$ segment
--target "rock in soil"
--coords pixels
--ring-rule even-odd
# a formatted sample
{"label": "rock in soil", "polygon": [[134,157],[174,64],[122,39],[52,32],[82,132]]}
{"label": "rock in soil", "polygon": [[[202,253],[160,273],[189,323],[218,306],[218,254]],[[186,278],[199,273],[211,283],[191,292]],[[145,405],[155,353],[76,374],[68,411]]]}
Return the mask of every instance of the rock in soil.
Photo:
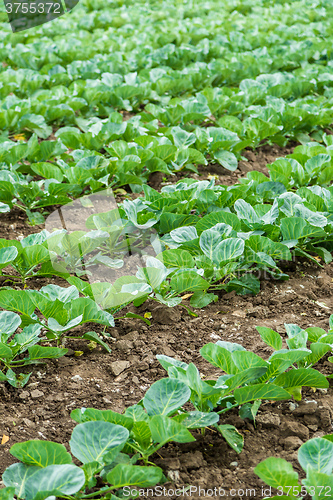
{"label": "rock in soil", "polygon": [[110,363],[110,370],[114,376],[117,376],[125,370],[130,367],[130,362],[126,361],[116,361]]}

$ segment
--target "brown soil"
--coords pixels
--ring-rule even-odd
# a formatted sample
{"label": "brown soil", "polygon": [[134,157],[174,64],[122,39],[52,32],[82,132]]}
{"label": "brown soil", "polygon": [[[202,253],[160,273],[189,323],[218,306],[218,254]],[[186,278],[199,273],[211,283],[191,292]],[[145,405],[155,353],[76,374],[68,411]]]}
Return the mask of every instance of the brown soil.
{"label": "brown soil", "polygon": [[[127,406],[137,403],[151,384],[167,374],[155,358],[155,354],[164,354],[188,362],[194,362],[206,378],[217,378],[221,373],[200,356],[199,351],[204,344],[220,339],[239,343],[264,358],[268,358],[272,351],[262,341],[255,326],[271,327],[286,337],[283,323],[295,323],[302,327],[317,326],[328,330],[328,319],[333,307],[333,264],[321,268],[314,264],[293,262],[289,269],[290,281],[281,282],[263,279],[260,292],[256,297],[221,293],[218,302],[196,311],[197,317],[191,317],[182,305],[172,309],[148,302],[137,309],[131,306],[131,310],[140,314],[149,311],[153,314],[151,327],[136,319],[117,320],[115,328],[109,329],[112,353],[108,354],[99,347],[91,350],[86,342],[78,340],[67,341],[69,352],[65,357],[26,369],[33,372],[27,385],[20,390],[0,383],[0,438],[8,435],[9,441],[0,446],[0,474],[16,459],[8,453],[14,443],[30,439],[48,439],[67,445],[75,424],[70,418],[70,413],[74,408],[91,407],[122,412]],[[331,392],[304,390],[302,402],[298,405],[289,402],[263,403],[258,412],[256,428],[249,420],[243,421],[235,410],[221,416],[220,423],[232,423],[245,438],[244,450],[238,456],[215,430],[207,430],[204,436],[198,432],[194,433],[196,442],[180,445],[173,443],[164,447],[152,460],[163,468],[170,481],[162,486],[167,489],[192,485],[191,498],[204,498],[203,493],[199,494],[199,488],[224,488],[225,494],[217,492],[213,498],[260,499],[269,494],[261,481],[252,470],[261,461],[270,456],[277,456],[291,461],[295,469],[301,473],[297,460],[297,448],[309,438],[332,433],[332,414],[333,400]],[[41,229],[28,227],[20,213],[14,211],[1,217],[0,237],[13,238],[35,232]],[[250,161],[243,164],[264,171],[266,163],[273,161],[273,151],[245,152]],[[317,368],[327,374],[332,372],[333,366],[326,357]],[[39,288],[46,283],[42,281],[29,282],[29,287]],[[81,332],[94,329],[100,331],[96,325],[85,325]],[[160,498],[177,498],[163,493]],[[237,174],[227,175],[235,182]],[[82,355],[75,357],[76,351],[83,351]],[[279,150],[274,157],[283,155]],[[188,299],[182,303],[189,305]],[[304,401],[314,401],[311,405]]]}

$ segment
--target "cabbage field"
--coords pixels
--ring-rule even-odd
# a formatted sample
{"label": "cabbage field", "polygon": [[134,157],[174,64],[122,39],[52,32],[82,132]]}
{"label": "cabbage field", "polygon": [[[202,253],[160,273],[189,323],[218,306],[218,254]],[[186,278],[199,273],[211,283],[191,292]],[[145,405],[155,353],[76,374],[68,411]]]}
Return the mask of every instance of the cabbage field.
{"label": "cabbage field", "polygon": [[83,0],[70,12],[41,26],[12,33],[4,4],[0,8],[0,470],[0,500],[167,498],[333,499],[333,398],[330,385],[333,371],[333,4],[327,0],[146,0]]}

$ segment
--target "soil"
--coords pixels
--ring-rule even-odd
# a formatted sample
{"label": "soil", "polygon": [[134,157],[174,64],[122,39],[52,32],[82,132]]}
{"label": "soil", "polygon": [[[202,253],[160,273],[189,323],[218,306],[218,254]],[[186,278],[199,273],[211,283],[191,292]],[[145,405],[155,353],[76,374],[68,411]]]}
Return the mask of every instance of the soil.
{"label": "soil", "polygon": [[[116,319],[116,326],[108,330],[111,355],[98,346],[92,350],[85,341],[71,339],[65,346],[70,349],[65,357],[26,369],[33,372],[27,385],[21,389],[15,389],[7,384],[0,384],[0,437],[7,436],[9,440],[0,446],[0,473],[17,460],[8,451],[14,443],[32,439],[45,439],[62,443],[67,447],[75,423],[69,416],[74,408],[91,407],[122,412],[125,408],[138,402],[152,383],[167,375],[156,359],[155,354],[162,354],[195,364],[206,378],[215,379],[222,374],[201,357],[199,351],[203,345],[220,339],[238,343],[266,359],[273,352],[261,339],[255,327],[264,326],[272,328],[286,338],[284,323],[295,323],[302,327],[317,326],[328,330],[328,320],[333,307],[333,265],[321,266],[305,262],[291,262],[287,271],[290,277],[288,281],[280,282],[262,277],[260,293],[256,296],[238,296],[233,293],[221,293],[218,301],[201,310],[195,310],[197,317],[190,316],[185,307],[168,308],[149,301],[138,308],[131,306],[130,310],[141,315],[148,311],[152,313],[151,327],[138,319]],[[221,416],[220,423],[235,425],[245,440],[244,450],[239,454],[232,450],[214,428],[204,434],[193,432],[196,442],[184,444],[170,443],[151,459],[163,469],[168,479],[160,498],[179,498],[171,492],[177,488],[191,486],[191,498],[204,498],[204,490],[211,489],[206,495],[214,498],[259,499],[274,495],[253,472],[253,468],[267,457],[276,456],[290,461],[303,478],[303,473],[297,461],[297,451],[300,445],[311,437],[332,433],[332,419],[333,397],[330,390],[303,390],[302,402],[264,402],[259,409],[255,426],[248,419],[242,420],[235,409]],[[239,171],[227,176],[225,172],[219,176],[220,181],[233,183],[249,169],[265,171],[266,165],[277,157],[288,154],[292,149],[264,148],[256,152],[245,152],[249,162],[240,162]],[[14,210],[10,213],[1,215],[0,237],[15,239],[40,230],[42,226],[28,227],[23,213]],[[328,355],[315,367],[326,374],[333,373],[333,365],[327,360]],[[41,279],[29,282],[29,287],[39,289],[48,280]],[[85,325],[80,331],[102,331],[95,325]],[[211,168],[205,167],[207,175],[214,173]],[[189,306],[189,298],[182,303]],[[65,285],[56,279],[53,283]],[[179,496],[186,498],[188,491]]]}

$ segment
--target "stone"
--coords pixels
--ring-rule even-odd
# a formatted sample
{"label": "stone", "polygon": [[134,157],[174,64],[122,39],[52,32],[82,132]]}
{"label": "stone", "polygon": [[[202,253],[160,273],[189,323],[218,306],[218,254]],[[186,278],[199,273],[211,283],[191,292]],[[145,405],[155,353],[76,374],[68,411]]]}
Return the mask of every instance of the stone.
{"label": "stone", "polygon": [[66,398],[65,398],[64,394],[60,394],[62,393],[58,394],[57,394],[53,397],[54,401],[56,401],[60,402],[65,401]]}
{"label": "stone", "polygon": [[81,376],[79,375],[73,375],[75,376],[71,377],[71,381],[72,380],[75,382],[79,382],[83,380]]}
{"label": "stone", "polygon": [[144,371],[149,369],[149,367],[148,363],[144,362],[142,362],[138,364],[137,369],[140,371]]}
{"label": "stone", "polygon": [[129,368],[130,364],[128,361],[116,361],[110,363],[110,369],[112,374],[117,377],[118,375],[128,368]]}
{"label": "stone", "polygon": [[280,452],[280,458],[284,459],[289,462],[293,462],[291,461],[297,462],[298,460],[298,450],[284,450]]}
{"label": "stone", "polygon": [[126,339],[122,339],[118,341],[117,341],[115,345],[120,351],[125,352],[129,352],[132,348],[133,350],[134,345],[132,341]]}
{"label": "stone", "polygon": [[108,399],[108,398],[104,396],[102,399],[104,403],[108,404],[112,404],[112,401]]}
{"label": "stone", "polygon": [[28,383],[27,388],[29,388],[30,390],[36,388],[39,384],[39,382],[33,382],[29,384]]}
{"label": "stone", "polygon": [[323,431],[316,431],[312,436],[312,438],[324,437],[326,433]]}
{"label": "stone", "polygon": [[261,414],[256,416],[256,421],[259,425],[259,422],[263,427],[268,428],[270,427],[277,428],[280,426],[281,420],[280,422],[280,418],[277,414],[271,413],[264,413],[266,414]]}
{"label": "stone", "polygon": [[27,391],[23,391],[19,394],[19,398],[23,400],[28,398],[30,397],[30,393]]}
{"label": "stone", "polygon": [[127,360],[133,365],[134,365],[140,362],[140,357],[135,355],[131,355],[133,354],[127,356]]}
{"label": "stone", "polygon": [[177,470],[169,470],[167,476],[170,480],[174,483],[178,482],[180,479],[180,472]]}
{"label": "stone", "polygon": [[295,436],[290,436],[283,440],[284,449],[287,450],[294,450],[299,448],[303,443],[303,442],[299,437]]}
{"label": "stone", "polygon": [[128,373],[124,373],[124,372],[122,373],[114,379],[114,382],[121,382],[127,378],[128,377]]}
{"label": "stone", "polygon": [[32,391],[31,392],[31,396],[33,399],[37,399],[43,397],[44,395],[45,394],[41,391],[36,389]]}
{"label": "stone", "polygon": [[246,311],[240,310],[236,310],[231,313],[233,317],[234,316],[242,318],[245,318],[246,316]]}
{"label": "stone", "polygon": [[162,354],[167,356],[172,357],[176,356],[176,353],[167,345],[162,345],[164,346],[159,346],[158,350],[158,354]]}
{"label": "stone", "polygon": [[22,421],[27,427],[31,427],[31,428],[35,427],[35,423],[29,419],[27,418],[23,418]]}

